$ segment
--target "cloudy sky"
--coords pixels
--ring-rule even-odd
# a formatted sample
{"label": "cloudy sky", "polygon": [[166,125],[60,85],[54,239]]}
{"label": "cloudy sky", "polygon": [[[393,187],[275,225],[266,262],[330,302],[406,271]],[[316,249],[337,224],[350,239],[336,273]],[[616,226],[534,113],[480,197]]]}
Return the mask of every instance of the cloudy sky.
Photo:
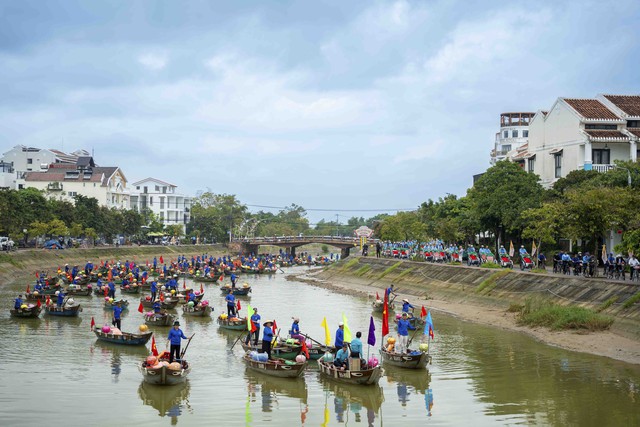
{"label": "cloudy sky", "polygon": [[475,174],[486,170],[501,111],[532,111],[549,108],[557,97],[592,97],[600,93],[639,94],[639,9],[636,0],[602,1],[471,2],[467,1],[193,1],[0,1],[0,153],[18,144],[46,148],[94,150],[99,165],[121,167],[130,182],[151,176],[174,183],[187,195],[203,190],[235,194],[248,205],[286,206],[292,203],[329,211],[309,213],[311,219],[373,215],[377,212],[337,212],[333,209],[352,210],[405,209],[449,193],[464,195]]}

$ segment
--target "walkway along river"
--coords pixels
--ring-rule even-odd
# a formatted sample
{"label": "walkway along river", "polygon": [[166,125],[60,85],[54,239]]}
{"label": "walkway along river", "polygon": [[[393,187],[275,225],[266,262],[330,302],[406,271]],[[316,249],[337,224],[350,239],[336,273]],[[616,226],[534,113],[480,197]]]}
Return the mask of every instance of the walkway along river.
{"label": "walkway along river", "polygon": [[[1,287],[0,342],[4,359],[0,369],[0,417],[3,425],[159,425],[263,425],[395,425],[461,425],[488,426],[521,423],[544,425],[640,425],[640,367],[600,357],[580,354],[546,346],[522,335],[465,322],[443,315],[434,315],[435,341],[432,345],[433,364],[424,372],[387,368],[378,388],[353,388],[323,380],[315,369],[308,369],[302,381],[285,381],[247,372],[241,358],[240,346],[230,349],[238,334],[219,330],[214,319],[223,309],[223,298],[216,286],[205,284],[206,298],[216,307],[212,319],[184,318],[177,312],[186,335],[196,334],[186,355],[194,368],[187,385],[160,389],[144,385],[135,365],[147,354],[147,349],[129,349],[98,343],[89,328],[92,315],[98,325],[110,322],[111,313],[103,310],[101,297],[75,298],[85,307],[79,318],[46,318],[18,321],[9,318],[9,301],[26,288],[23,283]],[[286,280],[284,273],[273,276],[241,277],[254,288],[250,297],[241,299],[244,312],[248,303],[258,308],[263,318],[275,318],[284,336],[293,316],[301,317],[301,329],[318,340],[323,338],[322,319],[326,316],[333,334],[344,312],[353,334],[359,329],[366,335],[372,308],[367,297],[346,295],[301,282]],[[123,318],[123,331],[135,330],[142,322],[142,315],[136,311],[135,296],[122,296],[131,303]],[[164,349],[167,329],[157,328],[156,340],[160,350]],[[382,320],[374,315],[378,340]],[[304,273],[304,268],[291,268],[286,273]]]}

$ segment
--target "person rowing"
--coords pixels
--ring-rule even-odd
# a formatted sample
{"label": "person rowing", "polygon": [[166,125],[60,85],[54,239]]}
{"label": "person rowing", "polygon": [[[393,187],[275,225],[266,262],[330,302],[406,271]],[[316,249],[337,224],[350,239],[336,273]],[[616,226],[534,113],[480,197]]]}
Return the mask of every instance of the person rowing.
{"label": "person rowing", "polygon": [[293,321],[291,328],[291,330],[289,331],[291,338],[296,339],[300,341],[304,341],[304,336],[300,334],[300,332],[299,323],[300,319],[296,317],[292,317]]}

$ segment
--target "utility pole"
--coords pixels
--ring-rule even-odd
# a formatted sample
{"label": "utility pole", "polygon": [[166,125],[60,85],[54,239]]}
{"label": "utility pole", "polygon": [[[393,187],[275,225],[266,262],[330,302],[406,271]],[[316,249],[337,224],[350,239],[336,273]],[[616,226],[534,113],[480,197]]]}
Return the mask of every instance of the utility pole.
{"label": "utility pole", "polygon": [[339,237],[339,214],[336,214],[336,237]]}

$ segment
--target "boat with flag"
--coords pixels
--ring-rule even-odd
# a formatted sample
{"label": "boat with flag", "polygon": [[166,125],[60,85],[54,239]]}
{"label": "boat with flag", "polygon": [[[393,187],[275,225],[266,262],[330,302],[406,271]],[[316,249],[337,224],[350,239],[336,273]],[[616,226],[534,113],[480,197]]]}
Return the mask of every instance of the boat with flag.
{"label": "boat with flag", "polygon": [[209,317],[213,311],[213,308],[209,304],[207,300],[197,304],[194,304],[193,301],[189,301],[187,304],[183,305],[183,316],[200,317]]}
{"label": "boat with flag", "polygon": [[143,332],[139,334],[130,333],[126,332],[122,332],[115,328],[111,328],[108,326],[103,326],[102,328],[96,327],[93,330],[98,340],[111,343],[123,345],[145,345],[149,340],[153,334],[152,332]]}
{"label": "boat with flag", "polygon": [[[426,311],[423,305],[420,318],[424,318],[425,329],[422,336],[422,340],[417,349],[411,349],[411,344],[415,335],[420,329],[416,329],[413,336],[406,344],[406,349],[401,349],[401,352],[396,351],[396,339],[390,336],[387,340],[387,344],[381,346],[380,353],[383,364],[410,369],[424,369],[433,361],[429,353],[429,342],[433,335],[433,323],[431,313]],[[383,318],[383,339],[389,333],[388,318]]]}
{"label": "boat with flag", "polygon": [[217,318],[218,325],[222,328],[230,330],[243,330],[247,329],[247,318],[239,318],[235,317],[229,318],[227,314],[223,313]]}
{"label": "boat with flag", "polygon": [[236,296],[247,296],[251,291],[251,285],[250,287],[247,283],[243,283],[242,287],[236,287],[234,288],[229,284],[224,285],[220,287],[220,289],[223,295],[227,295],[228,294],[233,290],[233,294]]}
{"label": "boat with flag", "polygon": [[295,361],[275,358],[267,359],[267,353],[259,353],[255,351],[244,353],[243,360],[248,368],[254,371],[262,373],[266,375],[282,378],[297,378],[303,375],[304,370],[308,363],[304,357],[304,361]]}
{"label": "boat with flag", "polygon": [[72,299],[68,299],[70,300],[65,301],[62,306],[58,306],[52,303],[45,306],[45,314],[54,316],[73,317],[77,317],[82,310],[80,304],[75,303]]}
{"label": "boat with flag", "polygon": [[192,335],[188,340],[185,348],[181,351],[180,358],[176,361],[169,363],[170,355],[168,351],[158,354],[154,336],[151,339],[151,349],[152,355],[149,356],[137,366],[142,375],[144,382],[156,385],[175,385],[185,383],[191,370],[191,366],[184,357],[189,346],[190,342],[194,335]]}

